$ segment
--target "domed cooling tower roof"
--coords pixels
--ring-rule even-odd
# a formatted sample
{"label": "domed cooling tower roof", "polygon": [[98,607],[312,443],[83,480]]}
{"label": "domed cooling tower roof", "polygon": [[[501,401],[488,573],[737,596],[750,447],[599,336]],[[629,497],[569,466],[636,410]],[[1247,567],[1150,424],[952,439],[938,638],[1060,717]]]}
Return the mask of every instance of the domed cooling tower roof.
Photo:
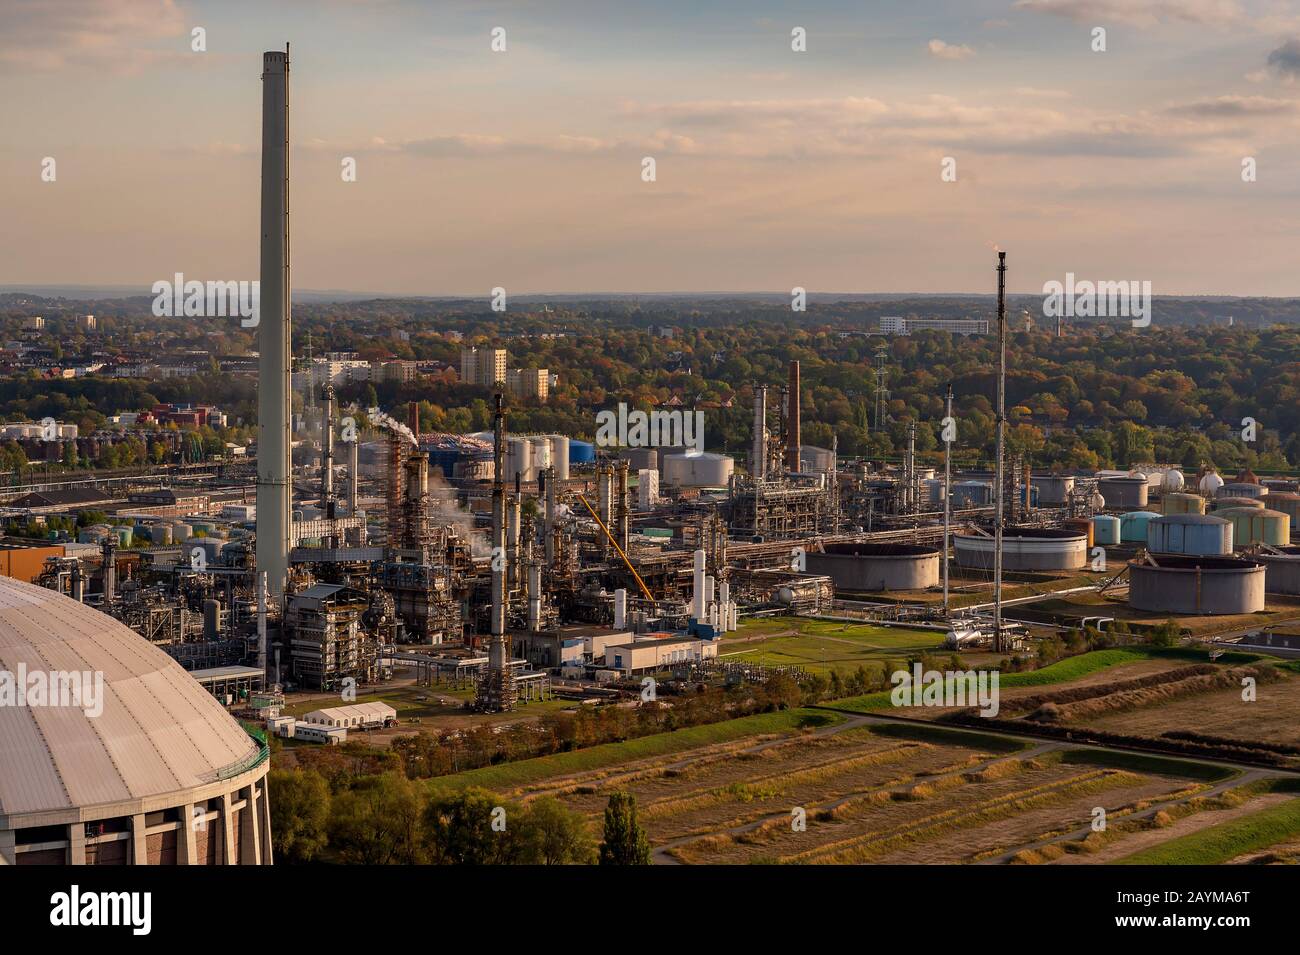
{"label": "domed cooling tower roof", "polygon": [[28,672],[103,672],[102,711],[96,716],[74,706],[0,706],[0,815],[93,806],[159,795],[211,783],[254,762],[261,748],[210,694],[171,657],[110,616],[51,590],[0,576],[0,670],[17,675],[22,664]]}

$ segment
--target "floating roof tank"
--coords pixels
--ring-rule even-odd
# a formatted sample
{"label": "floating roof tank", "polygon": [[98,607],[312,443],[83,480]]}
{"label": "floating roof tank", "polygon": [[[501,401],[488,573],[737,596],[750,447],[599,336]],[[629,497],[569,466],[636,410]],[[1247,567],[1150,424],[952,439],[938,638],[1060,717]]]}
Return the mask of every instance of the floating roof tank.
{"label": "floating roof tank", "polygon": [[1260,612],[1265,608],[1265,566],[1261,561],[1217,556],[1189,556],[1162,554],[1157,557],[1158,566],[1136,561],[1129,562],[1129,605],[1135,609],[1159,613],[1202,615],[1242,614]]}
{"label": "floating roof tank", "polygon": [[1207,506],[1206,499],[1197,494],[1176,492],[1169,492],[1164,494],[1161,500],[1161,511],[1166,515],[1182,514],[1186,513],[1195,514],[1204,514]]}
{"label": "floating roof tank", "polygon": [[837,591],[902,591],[927,589],[938,585],[940,552],[932,547],[902,543],[832,543],[825,545],[824,553],[806,553],[806,568],[809,573],[831,576]]}
{"label": "floating roof tank", "polygon": [[[1088,548],[1086,533],[1065,529],[1007,527],[1003,533],[1003,567],[1007,570],[1073,570],[1082,568],[1086,563]],[[993,537],[976,534],[956,534],[953,538],[958,565],[969,568],[989,569],[993,567]]]}
{"label": "floating roof tank", "polygon": [[1263,497],[1267,490],[1257,483],[1238,482],[1226,483],[1218,489],[1215,496],[1218,498],[1237,497],[1253,499]]}

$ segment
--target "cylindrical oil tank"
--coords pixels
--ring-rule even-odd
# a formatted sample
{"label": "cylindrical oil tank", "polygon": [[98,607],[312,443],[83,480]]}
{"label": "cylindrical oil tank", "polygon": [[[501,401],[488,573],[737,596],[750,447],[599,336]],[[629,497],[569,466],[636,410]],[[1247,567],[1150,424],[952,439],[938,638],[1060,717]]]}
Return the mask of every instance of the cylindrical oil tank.
{"label": "cylindrical oil tank", "polygon": [[[1003,531],[1003,568],[1012,571],[1059,570],[1073,570],[1082,568],[1086,562],[1088,547],[1086,534],[1067,529],[1010,527]],[[956,534],[954,540],[957,561],[964,568],[993,569],[993,537],[974,534]]]}
{"label": "cylindrical oil tank", "polygon": [[652,447],[641,448],[641,447],[627,449],[622,453],[622,457],[627,460],[631,471],[654,470],[659,467],[659,454],[657,449]]}
{"label": "cylindrical oil tank", "polygon": [[1287,514],[1290,518],[1292,528],[1296,527],[1300,521],[1300,494],[1286,491],[1272,491],[1260,499],[1268,509]]}
{"label": "cylindrical oil tank", "polygon": [[563,435],[549,435],[548,440],[550,445],[551,465],[554,469],[556,479],[561,480],[567,480],[569,476],[570,450],[570,439]]}
{"label": "cylindrical oil tank", "polygon": [[1149,523],[1161,515],[1149,511],[1131,511],[1120,516],[1120,542],[1146,542]]}
{"label": "cylindrical oil tank", "polygon": [[1091,519],[1093,527],[1093,540],[1096,545],[1115,545],[1120,543],[1121,522],[1119,518],[1111,515],[1096,515]]}
{"label": "cylindrical oil tank", "polygon": [[1250,508],[1263,509],[1265,506],[1262,500],[1249,498],[1230,497],[1216,499],[1210,503],[1210,512],[1215,513],[1234,508]]}
{"label": "cylindrical oil tank", "polygon": [[1087,545],[1090,552],[1096,541],[1093,520],[1086,518],[1077,518],[1063,521],[1062,526],[1066,529],[1072,530],[1085,535],[1087,539]]}
{"label": "cylindrical oil tank", "polygon": [[1231,555],[1233,546],[1233,526],[1231,521],[1220,517],[1195,514],[1173,514],[1151,520],[1148,525],[1147,542],[1148,550],[1157,553],[1216,556]]}
{"label": "cylindrical oil tank", "polygon": [[165,524],[150,527],[150,532],[152,536],[152,540],[155,545],[171,545],[173,538],[172,526]]}
{"label": "cylindrical oil tank", "polygon": [[825,545],[825,553],[806,553],[806,566],[809,573],[829,575],[838,591],[919,590],[938,586],[940,553],[933,547],[902,543],[833,543]]}
{"label": "cylindrical oil tank", "polygon": [[1258,543],[1282,546],[1290,544],[1290,518],[1287,514],[1272,510],[1242,507],[1225,509],[1216,512],[1217,516],[1233,521],[1235,546],[1244,547]]}
{"label": "cylindrical oil tank", "polygon": [[1300,547],[1294,546],[1280,547],[1281,554],[1260,554],[1252,558],[1263,562],[1266,568],[1266,591],[1273,593],[1295,595],[1300,595]]}
{"label": "cylindrical oil tank", "polygon": [[1242,614],[1260,612],[1265,608],[1265,565],[1258,560],[1227,557],[1188,556],[1164,554],[1158,557],[1158,566],[1136,561],[1129,562],[1129,605],[1135,609],[1160,613],[1209,615],[1214,614]]}
{"label": "cylindrical oil tank", "polygon": [[1039,503],[1044,506],[1060,506],[1065,504],[1075,484],[1074,476],[1049,475],[1031,477],[1031,486],[1037,490]]}
{"label": "cylindrical oil tank", "polygon": [[553,462],[551,451],[550,436],[533,436],[528,439],[532,447],[532,456],[533,472],[532,479],[536,478],[537,471],[550,467]]}
{"label": "cylindrical oil tank", "polygon": [[180,522],[176,522],[172,524],[173,539],[178,542],[187,541],[192,535],[192,528],[188,523]]}
{"label": "cylindrical oil tank", "polygon": [[1127,508],[1143,508],[1147,506],[1149,485],[1145,477],[1125,477],[1105,477],[1098,481],[1098,489],[1105,501],[1105,506],[1112,509]]}
{"label": "cylindrical oil tank", "polygon": [[923,481],[925,492],[925,498],[929,503],[934,504],[942,505],[943,498],[944,480],[940,478],[931,478]]}
{"label": "cylindrical oil tank", "polygon": [[977,481],[962,481],[954,483],[952,493],[952,507],[957,509],[977,507],[987,505],[992,501],[992,486],[989,482]]}
{"label": "cylindrical oil tank", "polygon": [[804,472],[831,471],[835,469],[836,461],[836,453],[832,450],[809,445],[800,445],[800,470]]}
{"label": "cylindrical oil tank", "polygon": [[593,443],[571,439],[569,443],[569,465],[593,463],[595,459],[595,447]]}
{"label": "cylindrical oil tank", "polygon": [[1163,495],[1161,502],[1161,508],[1164,515],[1191,514],[1203,515],[1206,511],[1207,503],[1205,499],[1199,495],[1179,492],[1168,492]]}
{"label": "cylindrical oil tank", "polygon": [[727,486],[735,464],[729,456],[710,453],[681,453],[664,456],[664,468],[662,475],[664,483],[678,486],[693,487],[718,487]]}
{"label": "cylindrical oil tank", "polygon": [[1229,482],[1218,489],[1215,496],[1219,498],[1236,497],[1256,499],[1262,497],[1267,490],[1260,484],[1239,482]]}

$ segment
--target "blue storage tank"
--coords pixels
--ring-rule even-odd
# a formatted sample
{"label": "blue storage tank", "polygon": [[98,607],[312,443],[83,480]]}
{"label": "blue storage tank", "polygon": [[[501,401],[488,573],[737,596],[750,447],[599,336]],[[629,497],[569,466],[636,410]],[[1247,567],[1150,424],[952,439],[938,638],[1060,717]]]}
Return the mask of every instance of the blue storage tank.
{"label": "blue storage tank", "polygon": [[1121,539],[1121,520],[1113,515],[1097,515],[1092,518],[1094,533],[1094,541],[1096,545],[1112,545],[1119,544]]}
{"label": "blue storage tank", "polygon": [[595,446],[591,443],[575,440],[569,440],[569,463],[572,465],[590,463],[594,462],[595,458]]}
{"label": "blue storage tank", "polygon": [[1134,511],[1123,514],[1120,518],[1120,542],[1137,542],[1146,543],[1148,535],[1148,527],[1151,521],[1162,516],[1157,513],[1149,511]]}
{"label": "blue storage tank", "polygon": [[1231,555],[1233,547],[1233,523],[1223,518],[1189,513],[1162,516],[1148,523],[1147,548],[1154,553],[1166,553],[1205,556]]}

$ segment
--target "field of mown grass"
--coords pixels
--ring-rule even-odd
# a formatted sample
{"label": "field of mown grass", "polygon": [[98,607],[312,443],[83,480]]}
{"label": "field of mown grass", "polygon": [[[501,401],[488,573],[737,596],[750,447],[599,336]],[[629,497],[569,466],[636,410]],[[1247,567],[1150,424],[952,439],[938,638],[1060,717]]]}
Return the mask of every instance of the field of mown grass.
{"label": "field of mown grass", "polygon": [[502,792],[556,776],[595,770],[639,759],[668,755],[700,747],[756,736],[775,734],[793,734],[803,730],[832,725],[843,720],[840,716],[809,708],[797,708],[675,730],[615,743],[608,743],[577,750],[481,768],[431,779],[428,783],[434,792],[449,792],[475,786]]}
{"label": "field of mown grass", "polygon": [[1117,860],[1116,865],[1218,865],[1247,853],[1260,850],[1300,835],[1300,798],[1292,798],[1285,803],[1150,847]]}
{"label": "field of mown grass", "polygon": [[890,627],[793,617],[779,617],[745,621],[734,635],[724,640],[719,649],[722,660],[769,666],[797,666],[809,671],[827,674],[834,670],[843,676],[863,665],[878,665],[883,660],[898,660],[912,652],[940,650],[943,636],[939,631],[911,628]]}

